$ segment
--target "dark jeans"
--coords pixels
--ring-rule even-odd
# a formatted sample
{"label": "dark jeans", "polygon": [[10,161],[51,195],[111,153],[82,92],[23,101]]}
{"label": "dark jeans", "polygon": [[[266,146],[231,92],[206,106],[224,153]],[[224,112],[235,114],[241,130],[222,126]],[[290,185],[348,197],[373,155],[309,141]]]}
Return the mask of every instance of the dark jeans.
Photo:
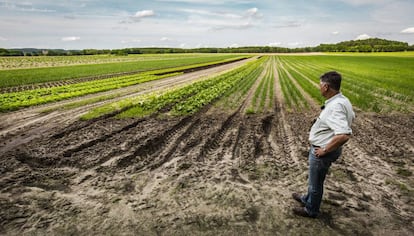
{"label": "dark jeans", "polygon": [[305,205],[307,211],[309,215],[314,216],[318,216],[322,198],[323,192],[323,188],[325,177],[331,164],[338,159],[342,151],[342,147],[336,150],[327,154],[320,158],[316,158],[314,151],[315,149],[312,145],[309,154],[309,160],[308,193],[302,197],[302,201]]}

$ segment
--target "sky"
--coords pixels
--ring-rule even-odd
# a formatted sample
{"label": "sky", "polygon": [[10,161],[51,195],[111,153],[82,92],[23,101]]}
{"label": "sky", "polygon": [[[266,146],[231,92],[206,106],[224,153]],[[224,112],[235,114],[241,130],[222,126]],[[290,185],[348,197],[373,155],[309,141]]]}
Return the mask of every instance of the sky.
{"label": "sky", "polygon": [[261,0],[257,1],[245,0],[83,0],[0,0],[0,48],[106,49],[115,49],[137,47],[163,47],[186,48],[217,47],[272,46],[295,48],[299,47],[316,46],[322,43],[335,43],[343,41],[378,37],[391,40],[403,41],[414,45],[414,0]]}

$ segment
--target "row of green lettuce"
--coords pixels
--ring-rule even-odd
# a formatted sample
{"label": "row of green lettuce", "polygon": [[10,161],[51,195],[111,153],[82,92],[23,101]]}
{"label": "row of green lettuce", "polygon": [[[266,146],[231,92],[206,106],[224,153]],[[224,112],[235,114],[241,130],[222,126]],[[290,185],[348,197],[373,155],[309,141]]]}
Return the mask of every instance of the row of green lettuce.
{"label": "row of green lettuce", "polygon": [[[102,92],[134,85],[177,75],[183,73],[175,71],[182,71],[188,69],[194,69],[221,63],[225,62],[229,62],[230,59],[212,62],[165,69],[157,70],[141,73],[135,75],[123,76],[98,80],[89,81],[80,83],[61,86],[48,88],[42,88],[17,92],[0,94],[0,112],[4,112],[16,110],[21,108],[53,102],[61,101],[61,100]],[[241,59],[239,58],[232,58],[231,60]]]}
{"label": "row of green lettuce", "polygon": [[261,64],[267,59],[263,57],[257,60],[249,62],[242,66],[225,73],[209,79],[200,81],[184,86],[168,90],[147,95],[144,95],[126,99],[96,108],[80,118],[86,120],[108,115],[113,114],[120,118],[131,117],[144,117],[164,109],[171,115],[175,116],[188,115],[194,114],[205,106],[211,103],[217,99],[227,94],[235,88],[247,81],[251,81],[255,79],[262,70]]}

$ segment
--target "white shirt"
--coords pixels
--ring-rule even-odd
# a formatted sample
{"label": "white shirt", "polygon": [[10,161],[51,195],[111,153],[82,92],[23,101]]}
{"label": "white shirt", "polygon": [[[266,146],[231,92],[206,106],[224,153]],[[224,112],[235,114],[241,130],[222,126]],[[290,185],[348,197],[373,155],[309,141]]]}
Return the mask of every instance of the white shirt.
{"label": "white shirt", "polygon": [[355,117],[355,113],[353,111],[352,106],[349,100],[341,93],[336,94],[336,95],[325,101],[325,107],[320,114],[316,121],[313,125],[310,131],[309,138],[310,143],[315,146],[324,147],[330,142],[335,135],[342,134],[352,134],[351,125]]}

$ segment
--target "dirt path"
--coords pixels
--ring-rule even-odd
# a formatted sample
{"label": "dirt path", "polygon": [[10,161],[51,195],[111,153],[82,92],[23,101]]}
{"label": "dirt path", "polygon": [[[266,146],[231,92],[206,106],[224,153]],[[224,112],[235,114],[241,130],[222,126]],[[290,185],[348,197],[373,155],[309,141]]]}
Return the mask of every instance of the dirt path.
{"label": "dirt path", "polygon": [[358,112],[354,128],[354,136],[344,149],[342,158],[333,165],[327,177],[321,215],[318,219],[305,219],[292,215],[291,208],[298,205],[290,196],[292,192],[305,191],[307,186],[308,130],[312,119],[319,111],[290,112],[285,110],[277,72],[278,68],[276,64],[269,68],[274,69],[275,89],[275,99],[273,111],[266,114],[245,115],[245,108],[250,102],[255,85],[244,97],[237,108],[229,111],[211,104],[193,116],[172,118],[164,115],[138,119],[120,119],[109,118],[90,121],[80,121],[49,130],[49,135],[33,138],[0,154],[0,234],[11,235],[29,235],[38,234],[61,235],[119,234],[134,235],[300,235],[411,235],[414,230],[413,174],[414,152],[414,135],[405,127],[413,127],[413,115],[378,115]]}

